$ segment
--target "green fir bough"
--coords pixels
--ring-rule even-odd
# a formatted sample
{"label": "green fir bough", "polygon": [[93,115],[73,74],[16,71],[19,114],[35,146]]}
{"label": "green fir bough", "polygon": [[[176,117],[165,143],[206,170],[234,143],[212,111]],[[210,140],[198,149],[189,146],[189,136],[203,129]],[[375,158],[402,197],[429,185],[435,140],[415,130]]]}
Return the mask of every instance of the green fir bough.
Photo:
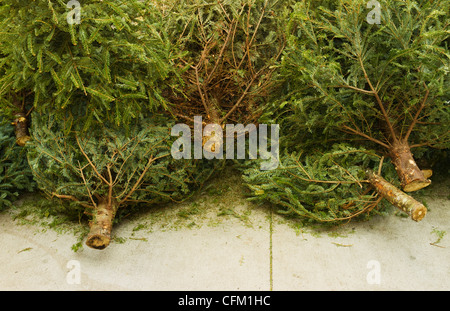
{"label": "green fir bough", "polygon": [[424,146],[442,148],[449,147],[450,133],[448,126],[450,119],[450,109],[448,105],[450,60],[448,41],[450,34],[448,16],[450,5],[447,1],[380,1],[380,24],[369,24],[366,17],[370,11],[366,6],[366,1],[341,1],[333,7],[320,7],[313,10],[307,2],[297,3],[290,23],[288,45],[283,64],[283,75],[287,81],[286,90],[291,124],[298,124],[300,137],[305,141],[312,132],[311,138],[322,137],[335,140],[357,139],[366,141],[390,158],[395,165],[404,191],[414,191],[430,184],[414,161],[412,149]]}
{"label": "green fir bough", "polygon": [[191,124],[194,116],[202,116],[204,123],[218,124],[223,127],[226,123],[241,124],[256,123],[262,112],[262,108],[266,103],[276,85],[275,78],[277,65],[285,44],[280,18],[288,9],[288,1],[260,0],[207,0],[194,0],[172,1],[163,0],[158,2],[165,19],[164,24],[173,46],[181,57],[175,61],[183,83],[178,83],[176,88],[170,88],[167,97],[176,105],[173,110],[175,116]]}
{"label": "green fir bough", "polygon": [[8,121],[0,117],[0,210],[12,206],[13,203],[22,192],[30,192],[34,190],[36,186],[26,158],[26,150],[16,145],[16,142],[14,134],[14,129]]}
{"label": "green fir bough", "polygon": [[[260,172],[256,169],[249,169],[244,176],[256,200],[267,200],[305,217],[323,221],[345,220],[373,210],[384,197],[391,195],[379,186],[391,187],[367,170],[378,171],[379,163],[383,163],[380,173],[390,182],[406,191],[414,191],[429,185],[429,171],[419,169],[412,152],[423,154],[430,148],[448,148],[450,143],[450,107],[448,103],[450,87],[449,20],[450,5],[448,1],[380,1],[380,24],[369,23],[371,10],[363,0],[345,1],[304,1],[296,3],[287,25],[287,42],[280,70],[284,85],[267,114],[280,124],[282,156],[280,169],[269,172]],[[413,213],[409,207],[405,208],[417,221],[423,218],[425,209],[421,204],[419,213]]]}
{"label": "green fir bough", "polygon": [[5,0],[0,3],[0,68],[4,67],[4,72],[0,77],[0,105],[2,112],[10,115],[24,108],[16,104],[24,101],[38,112],[66,115],[69,106],[85,105],[85,115],[77,115],[76,123],[83,125],[83,130],[87,130],[94,120],[102,122],[106,120],[119,124],[128,124],[139,118],[141,114],[167,107],[167,102],[161,95],[162,89],[167,87],[163,82],[170,74],[173,69],[172,62],[174,57],[171,53],[171,45],[161,28],[161,16],[152,1],[132,1],[107,0],[81,1],[80,24],[76,23],[71,19],[72,7],[67,7],[67,1],[57,0],[39,0],[35,1]]}

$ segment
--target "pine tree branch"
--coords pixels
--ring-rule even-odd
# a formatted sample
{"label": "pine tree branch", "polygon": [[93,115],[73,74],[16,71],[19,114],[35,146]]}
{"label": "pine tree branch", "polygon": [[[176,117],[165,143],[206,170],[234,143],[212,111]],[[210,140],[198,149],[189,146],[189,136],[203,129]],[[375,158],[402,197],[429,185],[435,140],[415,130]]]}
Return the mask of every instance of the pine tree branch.
{"label": "pine tree branch", "polygon": [[112,202],[113,184],[112,176],[110,167],[112,166],[108,165],[107,164],[107,169],[109,180],[109,182],[108,187],[109,185],[108,194],[108,206],[111,206]]}
{"label": "pine tree branch", "polygon": [[346,173],[350,176],[350,178],[354,180],[354,182],[358,184],[361,187],[359,188],[363,188],[360,182],[344,167],[339,165],[336,161],[332,160],[335,165],[341,167],[345,172]]}
{"label": "pine tree branch", "polygon": [[202,103],[205,109],[206,114],[209,116],[210,114],[210,110],[205,98],[203,92],[201,88],[201,84],[199,79],[198,66],[198,65],[194,67],[193,67],[195,71],[196,83],[195,83],[198,89],[198,91],[200,95]]}
{"label": "pine tree branch", "polygon": [[363,133],[363,132],[356,130],[346,125],[343,125],[343,127],[344,129],[349,131],[352,133],[363,137],[384,147],[387,148],[389,148],[389,145],[381,141]]}
{"label": "pine tree branch", "polygon": [[[434,148],[433,141],[435,141],[442,138],[443,137],[448,134],[450,134],[450,130],[449,129],[446,133],[441,135],[430,141],[422,143],[414,144],[410,145],[411,150],[413,148],[423,147],[426,146]],[[440,144],[444,144],[450,142],[450,139],[442,141],[439,141]]]}
{"label": "pine tree branch", "polygon": [[406,143],[408,141],[409,137],[412,132],[414,128],[417,123],[419,117],[421,113],[425,106],[428,99],[429,94],[429,90],[425,83],[424,84],[424,85],[426,89],[426,93],[424,98],[409,127],[403,139],[403,141]]}
{"label": "pine tree branch", "polygon": [[54,192],[52,192],[51,195],[52,197],[56,197],[60,199],[64,199],[74,201],[81,205],[82,206],[88,208],[92,208],[92,206],[84,203],[82,203],[75,197],[71,195],[61,195]]}
{"label": "pine tree branch", "polygon": [[[305,178],[293,173],[287,170],[290,169],[294,169],[298,168],[295,166],[287,166],[282,168],[285,170],[286,170],[286,172],[294,177],[303,181],[311,182],[315,183],[330,184],[338,185],[343,184],[353,184],[356,182],[352,181],[348,181],[332,180],[319,180],[312,178]],[[363,182],[365,181],[360,181]]]}
{"label": "pine tree branch", "polygon": [[[196,121],[193,118],[183,115],[179,113],[174,113],[175,116],[182,118],[193,123]],[[207,125],[207,123],[203,121],[202,120],[202,125]]]}
{"label": "pine tree branch", "polygon": [[389,131],[394,142],[397,142],[398,140],[396,133],[389,119],[389,117],[381,100],[376,90],[373,86],[369,78],[362,60],[362,56],[361,53],[358,53],[358,59],[361,67],[363,71],[364,76],[367,82],[375,97],[379,107],[380,108],[387,126],[388,126]]}
{"label": "pine tree branch", "polygon": [[204,84],[209,84],[213,76],[213,75],[217,69],[225,51],[228,45],[229,40],[231,39],[233,25],[237,21],[233,20],[230,25],[230,29],[228,29],[228,33],[226,38],[221,49],[217,58],[214,66],[210,73],[208,75],[205,81],[204,80]]}
{"label": "pine tree branch", "polygon": [[[236,59],[234,48],[234,40],[232,40],[231,45],[231,53],[233,57],[233,63],[236,70],[237,70],[240,68],[241,62],[238,66]],[[237,18],[238,19],[240,18],[244,11],[245,6],[242,6],[242,9],[240,10],[238,15]],[[236,23],[233,32],[233,38],[235,37],[237,29],[238,23]]]}
{"label": "pine tree branch", "polygon": [[366,90],[351,86],[346,84],[347,85],[342,85],[330,86],[333,87],[348,88],[359,92],[362,93],[370,95],[374,95],[374,91],[372,90],[370,91]]}
{"label": "pine tree branch", "polygon": [[256,76],[254,76],[245,89],[241,96],[236,103],[228,112],[225,116],[221,118],[219,123],[222,124],[238,107],[247,95],[250,88],[253,84],[256,78]]}
{"label": "pine tree branch", "polygon": [[333,97],[327,92],[323,89],[321,85],[317,83],[313,80],[312,82],[313,86],[318,88],[327,98],[329,98],[338,105],[344,111],[348,118],[351,123],[359,130],[358,126],[356,124],[351,116],[343,104],[335,98]]}
{"label": "pine tree branch", "polygon": [[[246,41],[246,51],[244,55],[242,57],[241,61],[238,66],[237,69],[239,69],[246,58],[248,56],[250,59],[250,54],[249,56],[250,50],[250,46],[252,45],[257,33],[266,10],[266,8],[268,4],[268,0],[266,0],[262,11],[259,19],[255,27],[251,40],[248,43],[248,38]],[[250,14],[251,8],[249,8],[248,14]],[[247,36],[249,32],[247,30]],[[248,22],[247,25],[249,24]]]}
{"label": "pine tree branch", "polygon": [[89,158],[82,147],[79,141],[78,135],[76,135],[76,140],[80,150],[91,166],[96,174],[105,184],[109,185],[109,183],[98,171],[96,167]]}
{"label": "pine tree branch", "polygon": [[94,207],[98,206],[97,205],[93,199],[92,195],[91,194],[90,190],[88,186],[83,172],[83,168],[82,168],[80,163],[78,163],[79,165],[80,175],[82,178],[84,183],[90,199]]}
{"label": "pine tree branch", "polygon": [[[128,160],[133,154],[138,145],[139,145],[140,141],[137,141],[135,145],[133,146],[131,151],[130,151],[128,156],[123,160],[123,162],[118,170],[119,173],[117,174],[115,179],[113,183],[114,185],[121,181],[120,180],[119,177],[121,176],[120,171],[121,173],[124,166]],[[131,140],[124,145],[122,147],[122,151],[124,148],[128,148],[126,146],[130,143],[136,139],[136,137],[133,137]]]}
{"label": "pine tree branch", "polygon": [[147,164],[145,168],[134,185],[133,186],[129,193],[120,201],[118,205],[120,205],[127,201],[127,200],[136,190],[141,183],[142,180],[153,162],[168,155],[167,154],[157,157],[153,157],[152,155],[149,159]]}
{"label": "pine tree branch", "polygon": [[223,6],[222,2],[221,0],[217,0],[217,2],[219,5],[222,11],[224,16],[225,16],[229,23],[233,22],[231,20],[231,19]]}

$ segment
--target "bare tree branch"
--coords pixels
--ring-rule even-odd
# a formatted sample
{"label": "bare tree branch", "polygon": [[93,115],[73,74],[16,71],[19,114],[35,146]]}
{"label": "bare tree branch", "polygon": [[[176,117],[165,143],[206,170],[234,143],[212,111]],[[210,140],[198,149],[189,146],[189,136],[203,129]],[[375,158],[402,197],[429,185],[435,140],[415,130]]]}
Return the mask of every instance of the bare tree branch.
{"label": "bare tree branch", "polygon": [[424,98],[409,127],[407,132],[403,138],[404,142],[407,142],[411,133],[413,130],[423,109],[425,106],[428,99],[429,93],[429,89],[428,89],[425,84],[426,89],[426,93]]}

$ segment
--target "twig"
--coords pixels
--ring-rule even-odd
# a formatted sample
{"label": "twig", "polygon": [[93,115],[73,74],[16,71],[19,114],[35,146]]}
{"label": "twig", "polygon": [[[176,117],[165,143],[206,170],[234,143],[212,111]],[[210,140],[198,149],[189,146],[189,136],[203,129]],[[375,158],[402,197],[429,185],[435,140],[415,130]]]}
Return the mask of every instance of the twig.
{"label": "twig", "polygon": [[369,86],[373,93],[380,108],[384,118],[386,122],[390,132],[393,140],[396,141],[398,140],[394,129],[389,119],[389,117],[381,100],[376,90],[373,86],[370,80],[366,71],[363,63],[361,54],[359,52],[358,55],[358,59],[360,63],[360,65],[362,69],[366,80],[369,85]]}
{"label": "twig", "polygon": [[222,1],[221,0],[217,0],[218,3],[224,14],[229,22],[231,23],[231,20],[228,14],[222,4]]}
{"label": "twig", "polygon": [[80,149],[80,150],[85,157],[86,158],[93,169],[94,171],[104,183],[109,184],[109,182],[98,172],[96,167],[95,166],[91,161],[87,155],[84,151],[79,141],[78,135],[76,135],[76,137],[77,143]]}
{"label": "twig", "polygon": [[80,164],[81,163],[77,163],[79,164],[80,174],[86,187],[88,194],[90,199],[93,204],[94,208],[95,207],[97,206],[94,200],[93,199],[90,191],[85,178],[83,173],[83,169]]}
{"label": "twig", "polygon": [[166,156],[167,156],[167,154],[162,156],[156,157],[151,156],[149,159],[147,164],[144,170],[141,174],[136,182],[133,186],[129,193],[125,196],[125,198],[120,201],[118,205],[120,205],[126,201],[135,191],[140,184],[146,173],[150,167],[153,162],[157,160]]}
{"label": "twig", "polygon": [[[191,118],[181,114],[177,113],[175,113],[175,116],[185,119],[191,122],[195,122],[194,119]],[[207,123],[203,121],[202,122],[203,125],[207,125]]]}
{"label": "twig", "polygon": [[348,88],[362,93],[370,95],[374,95],[374,91],[372,90],[370,91],[362,89],[348,85],[338,85],[334,86],[330,86],[332,87],[347,88]]}
{"label": "twig", "polygon": [[442,248],[444,248],[446,247],[436,244],[436,242],[430,242],[430,245]]}
{"label": "twig", "polygon": [[426,88],[426,93],[424,99],[421,104],[421,105],[416,113],[416,114],[409,127],[408,130],[403,139],[404,142],[407,142],[410,135],[413,130],[424,107],[428,99],[429,94],[429,90],[424,83],[424,84]]}
{"label": "twig", "polygon": [[208,84],[210,81],[220,62],[222,58],[224,52],[228,45],[228,43],[231,37],[233,25],[235,22],[235,20],[234,19],[231,23],[230,28],[228,31],[227,37],[226,38],[221,49],[217,58],[215,64],[213,68],[206,79],[204,83],[204,84]]}
{"label": "twig", "polygon": [[107,165],[107,170],[109,178],[109,182],[110,181],[108,185],[109,186],[108,197],[108,206],[111,206],[112,200],[113,181],[112,179],[111,168],[110,170],[111,166],[109,165]]}
{"label": "twig", "polygon": [[78,203],[82,206],[88,208],[92,208],[92,206],[87,204],[82,203],[75,197],[71,195],[60,195],[56,193],[52,192],[54,193],[51,193],[52,197],[56,197],[62,199],[66,199],[74,201]]}
{"label": "twig", "polygon": [[378,173],[377,171],[378,175],[381,175],[381,171],[384,159],[384,156],[382,156],[380,160],[378,171]]}
{"label": "twig", "polygon": [[264,16],[268,1],[266,0],[264,6],[257,24],[256,25],[253,35],[250,41],[247,45],[246,51],[241,60],[241,61],[238,66],[237,69],[239,69],[249,53],[249,48],[252,44],[256,36],[256,34],[260,26],[262,20]]}
{"label": "twig", "polygon": [[365,134],[352,128],[348,126],[344,125],[343,128],[353,133],[354,134],[361,136],[384,147],[387,148],[389,148],[389,145],[379,140]]}
{"label": "twig", "polygon": [[220,119],[220,124],[221,124],[235,111],[244,99],[246,96],[256,77],[254,76],[247,86],[243,93],[236,103],[228,112],[225,116]]}
{"label": "twig", "polygon": [[210,115],[210,111],[203,93],[201,89],[201,86],[199,78],[198,69],[198,65],[194,67],[196,79],[196,84],[198,89],[199,95],[200,93],[201,100],[207,114],[208,115]]}
{"label": "twig", "polygon": [[28,117],[32,111],[33,111],[35,107],[33,106],[27,111],[29,112],[27,112],[25,117]]}
{"label": "twig", "polygon": [[[410,149],[415,148],[426,146],[433,147],[433,145],[432,141],[435,141],[439,139],[443,136],[444,136],[449,133],[450,133],[450,130],[444,134],[438,137],[433,139],[430,141],[423,143],[421,143],[410,145]],[[445,143],[450,141],[450,139],[440,142],[441,143]]]}

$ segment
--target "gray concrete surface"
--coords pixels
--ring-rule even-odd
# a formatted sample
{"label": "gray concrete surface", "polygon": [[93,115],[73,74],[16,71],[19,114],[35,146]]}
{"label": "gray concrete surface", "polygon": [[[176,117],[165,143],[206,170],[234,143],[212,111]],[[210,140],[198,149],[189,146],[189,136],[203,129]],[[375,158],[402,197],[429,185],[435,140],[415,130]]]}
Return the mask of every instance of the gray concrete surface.
{"label": "gray concrete surface", "polygon": [[450,216],[449,183],[442,183],[421,199],[426,201],[430,210],[424,220],[418,223],[392,212],[388,217],[377,216],[366,222],[353,222],[331,229],[298,226],[294,221],[286,219],[267,208],[260,208],[246,202],[238,190],[240,183],[232,181],[211,194],[212,186],[195,200],[163,209],[152,209],[127,218],[114,227],[115,241],[102,252],[85,247],[76,253],[70,248],[78,239],[70,230],[59,232],[32,222],[25,224],[19,220],[13,220],[14,210],[0,213],[0,290],[295,290],[450,290]]}

